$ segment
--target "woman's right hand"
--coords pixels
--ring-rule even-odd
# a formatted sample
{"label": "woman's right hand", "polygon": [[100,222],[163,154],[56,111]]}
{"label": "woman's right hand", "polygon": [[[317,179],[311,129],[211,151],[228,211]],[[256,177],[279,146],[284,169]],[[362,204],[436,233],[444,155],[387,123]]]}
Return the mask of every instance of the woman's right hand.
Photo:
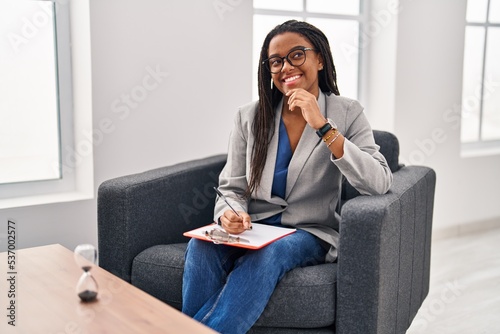
{"label": "woman's right hand", "polygon": [[223,229],[227,232],[231,234],[239,234],[247,230],[251,229],[251,219],[248,213],[242,211],[238,211],[239,216],[231,210],[226,210],[220,218],[221,225]]}

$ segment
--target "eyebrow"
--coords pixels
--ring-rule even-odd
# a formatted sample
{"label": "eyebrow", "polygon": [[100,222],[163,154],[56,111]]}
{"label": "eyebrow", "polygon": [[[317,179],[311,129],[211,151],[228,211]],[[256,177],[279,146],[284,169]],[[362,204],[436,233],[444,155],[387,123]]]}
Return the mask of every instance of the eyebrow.
{"label": "eyebrow", "polygon": [[[299,49],[306,48],[310,48],[306,46],[299,45],[294,47],[289,50],[288,50],[287,54],[291,52],[292,51]],[[268,59],[274,57],[282,57],[278,54],[273,54],[268,56]]]}

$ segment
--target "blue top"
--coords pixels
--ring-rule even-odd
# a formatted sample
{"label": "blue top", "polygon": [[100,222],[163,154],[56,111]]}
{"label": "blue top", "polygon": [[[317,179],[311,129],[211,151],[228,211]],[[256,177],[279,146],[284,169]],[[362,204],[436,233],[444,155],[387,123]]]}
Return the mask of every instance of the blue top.
{"label": "blue top", "polygon": [[[288,168],[290,162],[293,154],[286,129],[282,118],[280,118],[279,135],[277,155],[276,160],[271,195],[285,199]],[[266,223],[272,225],[281,225],[281,220],[282,212],[267,218],[262,221],[262,223]]]}

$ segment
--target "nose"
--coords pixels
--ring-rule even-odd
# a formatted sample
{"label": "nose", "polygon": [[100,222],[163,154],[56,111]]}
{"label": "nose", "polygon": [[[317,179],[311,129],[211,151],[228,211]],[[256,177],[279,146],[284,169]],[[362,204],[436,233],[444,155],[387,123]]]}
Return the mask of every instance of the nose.
{"label": "nose", "polygon": [[289,69],[293,69],[294,67],[291,63],[286,57],[283,62],[283,66],[281,70],[283,72],[287,72]]}

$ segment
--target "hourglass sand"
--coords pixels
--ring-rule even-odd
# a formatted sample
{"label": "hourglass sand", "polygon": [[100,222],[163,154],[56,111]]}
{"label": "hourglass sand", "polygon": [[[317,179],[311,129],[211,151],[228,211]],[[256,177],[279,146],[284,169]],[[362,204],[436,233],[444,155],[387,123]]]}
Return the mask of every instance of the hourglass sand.
{"label": "hourglass sand", "polygon": [[91,274],[90,271],[95,264],[97,259],[97,251],[93,245],[87,244],[83,244],[77,246],[74,251],[74,257],[76,262],[81,268],[84,271],[77,284],[76,291],[78,295],[83,302],[90,302],[96,300],[98,292],[98,288],[97,283],[94,278]]}

